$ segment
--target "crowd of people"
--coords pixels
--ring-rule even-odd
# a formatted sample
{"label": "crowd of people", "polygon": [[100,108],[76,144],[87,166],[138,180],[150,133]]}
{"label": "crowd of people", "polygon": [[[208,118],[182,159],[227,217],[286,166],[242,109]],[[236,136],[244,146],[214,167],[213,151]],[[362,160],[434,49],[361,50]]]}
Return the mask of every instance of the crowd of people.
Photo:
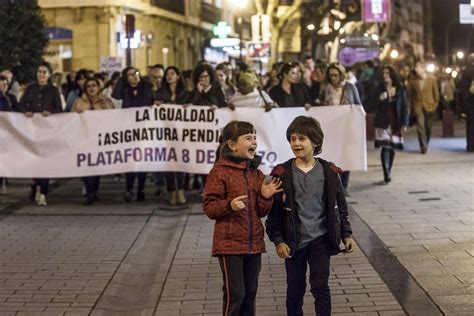
{"label": "crowd of people", "polygon": [[[35,112],[45,116],[61,112],[76,112],[149,106],[158,106],[163,103],[200,105],[216,108],[259,107],[269,111],[277,107],[293,107],[334,106],[347,104],[362,105],[366,112],[374,112],[375,146],[381,148],[380,156],[383,169],[383,183],[389,183],[396,149],[403,149],[403,134],[410,124],[416,125],[421,153],[425,154],[428,150],[433,120],[442,113],[442,109],[452,109],[460,116],[464,115],[467,119],[467,151],[474,151],[473,99],[474,95],[474,54],[470,54],[468,65],[456,83],[451,76],[441,73],[437,75],[427,72],[425,63],[417,62],[412,69],[405,67],[396,68],[389,64],[382,64],[377,60],[364,62],[352,68],[346,68],[338,63],[326,63],[308,56],[302,61],[274,63],[268,73],[259,74],[247,64],[239,61],[234,65],[226,61],[215,66],[201,60],[194,69],[181,70],[175,66],[164,67],[160,64],[149,66],[143,76],[136,67],[129,67],[111,74],[83,69],[71,72],[64,79],[61,73],[55,73],[46,61],[38,66],[36,82],[23,86],[19,84],[10,70],[0,71],[0,111],[20,111],[30,118]],[[206,175],[188,175],[177,172],[161,172],[151,175],[156,185],[160,187],[166,184],[169,202],[173,205],[186,203],[185,189],[192,180],[197,188],[206,182]],[[145,200],[145,188],[147,172],[125,173],[126,184],[124,198],[126,202]],[[100,177],[83,177],[85,204],[89,205],[98,200]],[[31,188],[30,197],[40,205],[46,205],[49,179],[34,179]],[[349,182],[349,171],[342,171],[341,177],[345,190]],[[6,179],[0,179],[5,190]],[[134,190],[135,179],[138,183]]]}

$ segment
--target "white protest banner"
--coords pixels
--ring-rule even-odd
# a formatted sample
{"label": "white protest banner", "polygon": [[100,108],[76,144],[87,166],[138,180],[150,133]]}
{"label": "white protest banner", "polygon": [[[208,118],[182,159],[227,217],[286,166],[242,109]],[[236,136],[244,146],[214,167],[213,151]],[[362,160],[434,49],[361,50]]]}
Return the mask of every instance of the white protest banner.
{"label": "white protest banner", "polygon": [[138,171],[177,171],[195,173],[207,173],[212,168],[221,128],[231,120],[239,120],[251,122],[257,130],[258,151],[263,157],[261,170],[268,174],[273,166],[293,156],[286,138],[286,128],[297,115],[308,115],[317,118],[321,123],[325,135],[322,157],[334,162],[346,170],[366,170],[365,114],[361,106],[316,107],[307,112],[302,108],[281,108],[265,113],[263,109],[240,108],[233,111],[226,109],[213,110],[204,106],[189,106],[163,105],[158,107],[147,107],[99,111],[87,111],[83,113],[63,113],[43,117],[36,113],[33,118],[28,118],[19,113],[0,112],[0,177],[49,177],[53,178],[111,174]]}

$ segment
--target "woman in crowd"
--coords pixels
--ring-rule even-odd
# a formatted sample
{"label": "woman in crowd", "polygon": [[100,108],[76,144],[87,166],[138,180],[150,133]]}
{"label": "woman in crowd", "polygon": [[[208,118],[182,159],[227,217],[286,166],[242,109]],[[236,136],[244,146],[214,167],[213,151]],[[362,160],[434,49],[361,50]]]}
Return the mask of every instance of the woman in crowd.
{"label": "woman in crowd", "polygon": [[[114,106],[111,100],[100,93],[100,83],[98,79],[94,78],[88,78],[84,84],[84,92],[80,98],[76,99],[71,111],[73,112],[82,113],[89,110],[98,110],[113,109]],[[89,176],[82,178],[86,189],[86,198],[85,205],[90,205],[99,200],[98,195],[97,195],[100,183],[100,176]]]}
{"label": "woman in crowd", "polygon": [[[166,69],[162,80],[161,87],[158,91],[155,103],[158,105],[162,103],[173,104],[187,104],[189,101],[189,94],[183,80],[179,69],[175,66],[171,66]],[[167,189],[169,196],[169,203],[172,205],[181,204],[185,204],[187,203],[184,192],[184,186],[185,174],[181,172],[166,172],[165,174],[167,185]]]}
{"label": "woman in crowd", "polygon": [[409,121],[409,111],[406,90],[401,82],[395,69],[389,65],[383,66],[383,85],[379,85],[375,94],[374,102],[376,103],[373,108],[375,109],[374,125],[376,138],[375,143],[375,147],[381,147],[381,152],[380,156],[384,175],[384,183],[387,184],[391,181],[391,170],[395,154],[395,149],[403,149],[403,133],[407,128]]}
{"label": "woman in crowd", "polygon": [[[113,98],[122,100],[122,108],[127,108],[149,106],[153,105],[154,101],[154,97],[152,89],[152,85],[148,82],[141,79],[139,72],[135,67],[127,67],[122,71],[122,75],[116,85],[112,94]],[[131,202],[133,198],[133,189],[135,178],[138,178],[138,185],[136,199],[138,202],[145,201],[145,196],[144,189],[146,178],[146,172],[131,172],[126,174],[126,191],[124,195],[124,200],[127,202]]]}
{"label": "woman in crowd", "polygon": [[[28,117],[32,117],[34,113],[41,113],[43,117],[46,117],[53,113],[58,113],[62,112],[62,105],[59,90],[51,83],[52,68],[50,64],[46,62],[42,62],[39,66],[37,72],[37,81],[27,86],[21,99],[18,106],[19,112],[23,112]],[[33,183],[31,187],[31,191],[29,195],[30,199],[35,199],[38,205],[43,206],[47,206],[46,198],[49,186],[49,179],[43,179],[33,179]]]}
{"label": "woman in crowd", "polygon": [[194,70],[193,75],[193,80],[195,88],[190,102],[194,105],[204,105],[215,106],[219,108],[228,106],[225,100],[225,96],[220,86],[215,77],[215,73],[212,67],[208,64],[202,63],[197,66]]}
{"label": "woman in crowd", "polygon": [[[332,63],[327,67],[325,78],[325,84],[321,89],[319,98],[322,105],[330,106],[354,104],[361,105],[361,101],[356,87],[351,83],[345,80],[346,78],[346,72],[344,67],[338,63]],[[347,189],[350,173],[348,170],[341,173],[341,179],[344,189]]]}
{"label": "woman in crowd", "polygon": [[226,67],[224,63],[217,65],[215,72],[217,80],[219,83],[224,93],[226,103],[227,102],[232,98],[236,91],[230,80],[231,79],[227,76],[225,67]]}
{"label": "woman in crowd", "polygon": [[72,107],[74,103],[77,98],[81,97],[84,90],[84,84],[87,78],[89,78],[89,71],[85,69],[81,69],[76,73],[75,80],[75,86],[74,90],[71,90],[68,94],[66,102],[66,107],[65,112],[70,112]]}
{"label": "woman in crowd", "polygon": [[114,108],[122,108],[122,101],[114,98],[112,96],[113,90],[117,83],[120,77],[120,72],[116,71],[114,72],[113,72],[110,78],[105,84],[102,90],[102,92],[103,96],[109,99],[113,102],[114,106]]}
{"label": "woman in crowd", "polygon": [[278,76],[279,80],[279,84],[271,89],[269,93],[270,97],[281,107],[304,107],[308,110],[311,106],[311,99],[307,91],[299,81],[301,78],[298,72],[298,65],[293,63],[287,63],[282,66]]}

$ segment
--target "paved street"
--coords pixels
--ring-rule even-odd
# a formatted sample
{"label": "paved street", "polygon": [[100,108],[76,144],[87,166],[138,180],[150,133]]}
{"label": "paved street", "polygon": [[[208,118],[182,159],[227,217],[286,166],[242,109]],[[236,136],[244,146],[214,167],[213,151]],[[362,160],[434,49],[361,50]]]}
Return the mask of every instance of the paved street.
{"label": "paved street", "polygon": [[[222,280],[217,261],[210,254],[213,222],[202,215],[198,195],[193,193],[189,209],[167,208],[164,195],[155,198],[153,185],[148,185],[147,202],[126,204],[122,202],[123,182],[116,184],[108,176],[102,183],[101,202],[91,207],[82,207],[81,182],[76,179],[63,179],[55,183],[46,208],[35,207],[25,199],[29,181],[12,179],[6,196],[0,195],[0,315],[221,315]],[[358,249],[352,254],[332,258],[331,284],[334,315],[474,315],[474,156],[464,152],[465,142],[463,138],[441,139],[438,125],[429,152],[425,155],[419,155],[413,129],[407,140],[407,150],[396,155],[392,182],[389,186],[380,185],[382,171],[379,162],[379,151],[369,144],[369,172],[352,172],[348,199],[353,209],[352,218]],[[283,261],[276,256],[273,245],[268,242],[259,283],[257,315],[285,315],[285,277]],[[308,315],[313,314],[312,299],[308,294],[304,303]],[[460,124],[456,131],[457,135],[464,135]]]}

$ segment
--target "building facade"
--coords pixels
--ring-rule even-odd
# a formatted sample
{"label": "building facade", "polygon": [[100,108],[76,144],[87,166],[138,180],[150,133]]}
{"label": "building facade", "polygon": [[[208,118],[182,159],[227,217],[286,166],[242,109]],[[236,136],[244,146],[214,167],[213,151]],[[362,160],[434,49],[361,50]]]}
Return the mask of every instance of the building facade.
{"label": "building facade", "polygon": [[160,63],[166,65],[175,65],[183,69],[192,68],[203,56],[205,46],[211,37],[214,25],[224,17],[233,23],[233,16],[230,9],[225,9],[227,0],[54,0],[38,0],[47,22],[50,41],[45,58],[54,65],[55,70],[64,71],[76,70],[82,68],[97,70],[107,70],[111,61],[125,66],[125,51],[126,45],[123,41],[125,30],[125,14],[135,15],[135,28],[140,34],[136,39],[138,47],[132,50],[132,65],[144,71],[147,65]]}

